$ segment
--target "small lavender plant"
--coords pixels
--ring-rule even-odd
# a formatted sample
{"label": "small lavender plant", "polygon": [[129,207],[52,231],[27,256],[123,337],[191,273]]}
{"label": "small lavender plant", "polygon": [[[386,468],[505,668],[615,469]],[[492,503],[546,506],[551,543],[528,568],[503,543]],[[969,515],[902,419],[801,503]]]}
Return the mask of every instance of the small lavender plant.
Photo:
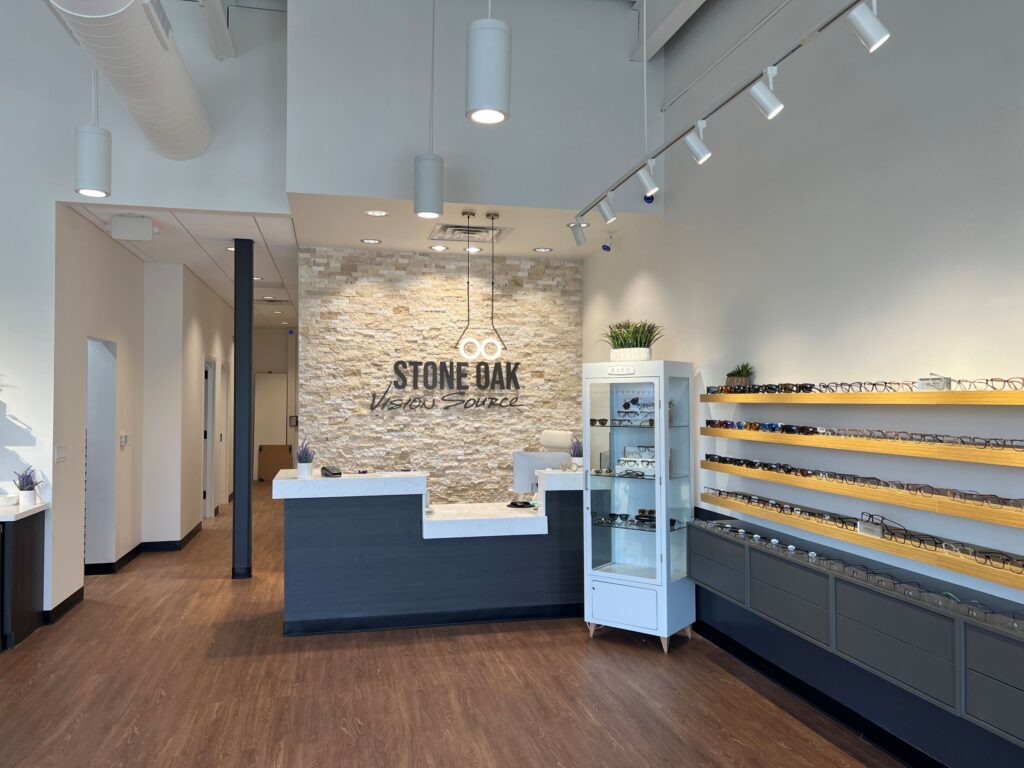
{"label": "small lavender plant", "polygon": [[583,454],[583,444],[581,440],[574,437],[571,441],[569,449],[569,455],[573,458],[582,458]]}
{"label": "small lavender plant", "polygon": [[37,477],[36,471],[32,466],[28,466],[23,472],[14,472],[15,478],[15,485],[19,491],[34,491],[43,481]]}
{"label": "small lavender plant", "polygon": [[315,460],[316,453],[309,444],[308,440],[304,440],[297,449],[296,454],[297,463],[302,464],[310,464]]}

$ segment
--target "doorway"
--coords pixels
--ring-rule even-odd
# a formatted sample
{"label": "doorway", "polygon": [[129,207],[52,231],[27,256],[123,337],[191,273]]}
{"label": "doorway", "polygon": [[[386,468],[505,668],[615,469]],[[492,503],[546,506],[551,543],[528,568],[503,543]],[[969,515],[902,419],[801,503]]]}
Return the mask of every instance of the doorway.
{"label": "doorway", "polygon": [[211,518],[215,516],[216,508],[216,493],[215,450],[217,434],[215,413],[216,395],[216,362],[211,360],[206,360],[204,368],[204,410],[203,433],[203,514],[204,518]]}
{"label": "doorway", "polygon": [[118,443],[116,422],[117,400],[117,343],[96,339],[87,339],[87,410],[85,444],[85,513],[84,517],[85,565],[110,564],[115,563],[116,517],[116,470]]}

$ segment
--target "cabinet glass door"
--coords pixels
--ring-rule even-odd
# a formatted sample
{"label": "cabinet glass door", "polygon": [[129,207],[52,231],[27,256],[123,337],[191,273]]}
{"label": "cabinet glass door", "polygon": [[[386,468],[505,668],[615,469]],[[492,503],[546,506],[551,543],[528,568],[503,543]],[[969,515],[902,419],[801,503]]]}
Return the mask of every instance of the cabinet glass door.
{"label": "cabinet glass door", "polygon": [[588,387],[588,417],[585,462],[588,475],[590,530],[590,550],[587,556],[591,572],[655,581],[659,580],[660,544],[659,527],[665,524],[664,515],[657,512],[659,483],[663,473],[660,465],[658,386],[654,380],[631,380],[627,382],[589,382]]}
{"label": "cabinet glass door", "polygon": [[669,537],[669,568],[670,580],[674,581],[686,577],[687,525],[693,518],[691,487],[691,442],[689,418],[690,378],[679,376],[669,376],[666,381],[668,465],[666,480],[667,517]]}

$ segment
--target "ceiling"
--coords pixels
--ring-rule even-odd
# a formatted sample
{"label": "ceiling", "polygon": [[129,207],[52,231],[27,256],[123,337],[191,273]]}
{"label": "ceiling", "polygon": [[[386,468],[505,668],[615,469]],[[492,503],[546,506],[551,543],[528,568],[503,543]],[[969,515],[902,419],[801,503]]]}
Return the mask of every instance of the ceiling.
{"label": "ceiling", "polygon": [[[411,200],[290,193],[289,197],[298,241],[302,246],[323,246],[396,251],[426,252],[431,243],[430,234],[437,224],[465,224],[464,208],[477,212],[471,223],[475,226],[488,226],[487,211],[495,211],[501,214],[495,225],[511,229],[496,246],[495,255],[566,258],[581,258],[599,253],[610,232],[614,234],[614,244],[623,245],[653,218],[653,214],[620,213],[612,225],[605,225],[596,212],[588,215],[587,244],[577,248],[567,225],[574,217],[577,211],[446,203],[441,219],[426,220],[415,217]],[[389,215],[382,217],[370,217],[367,210],[385,210]],[[366,245],[360,241],[365,238],[382,240],[380,245]],[[549,254],[536,254],[533,249],[538,247],[553,248]],[[461,252],[460,244],[449,241],[450,252]]]}
{"label": "ceiling", "polygon": [[111,217],[116,214],[147,215],[159,231],[151,241],[118,241],[145,262],[183,264],[231,306],[234,298],[233,253],[228,251],[236,237],[254,240],[254,275],[262,279],[253,281],[254,299],[254,325],[258,327],[293,327],[297,324],[298,278],[298,249],[291,217],[284,215],[258,215],[74,203],[70,207],[108,233]]}

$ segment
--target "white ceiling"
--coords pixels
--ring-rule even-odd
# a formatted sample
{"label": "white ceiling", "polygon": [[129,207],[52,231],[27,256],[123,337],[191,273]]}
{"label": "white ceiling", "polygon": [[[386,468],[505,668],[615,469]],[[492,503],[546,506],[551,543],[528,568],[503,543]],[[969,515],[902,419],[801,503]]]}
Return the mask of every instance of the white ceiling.
{"label": "white ceiling", "polygon": [[[620,213],[612,225],[606,225],[595,211],[588,215],[587,244],[577,248],[567,224],[573,220],[577,211],[452,203],[445,203],[442,218],[426,220],[415,217],[411,200],[290,193],[289,200],[294,219],[298,242],[303,246],[324,246],[393,251],[428,252],[430,233],[438,223],[464,224],[463,209],[475,210],[474,226],[488,226],[487,212],[492,210],[501,214],[495,225],[512,229],[496,246],[495,255],[564,258],[581,258],[599,253],[610,232],[614,232],[614,243],[620,246],[628,242],[641,228],[654,219],[654,214]],[[390,214],[383,217],[370,217],[365,212],[372,209],[385,210]],[[365,238],[380,239],[381,245],[366,245],[360,242]],[[538,247],[553,248],[551,253],[540,255],[532,250]],[[462,252],[457,243],[448,243],[451,252]]]}
{"label": "white ceiling", "polygon": [[139,214],[148,216],[159,231],[150,242],[118,241],[141,259],[148,262],[183,264],[233,307],[234,279],[233,254],[227,250],[235,238],[252,239],[254,243],[254,275],[262,279],[253,282],[254,300],[254,325],[258,327],[294,327],[297,323],[298,277],[298,249],[291,217],[282,215],[261,215],[147,208],[75,203],[71,206],[89,221],[109,233],[110,218],[116,214]]}

